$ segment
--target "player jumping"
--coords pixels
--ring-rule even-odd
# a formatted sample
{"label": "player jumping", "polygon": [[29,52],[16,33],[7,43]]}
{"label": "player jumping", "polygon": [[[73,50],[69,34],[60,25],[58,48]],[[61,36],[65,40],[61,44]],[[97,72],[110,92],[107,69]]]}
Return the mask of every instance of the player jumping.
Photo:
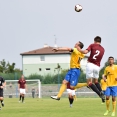
{"label": "player jumping", "polygon": [[[90,56],[88,58],[88,62],[86,66],[86,77],[88,86],[95,92],[99,95],[100,99],[101,97],[104,103],[105,101],[105,97],[101,88],[100,84],[98,83],[99,73],[100,67],[100,63],[104,54],[105,50],[104,49],[100,44],[101,44],[101,37],[97,36],[94,38],[94,43],[89,46],[86,50],[81,50],[81,48],[78,48],[78,49],[81,53],[86,54],[90,52]],[[92,79],[93,77],[94,84],[92,83]]]}
{"label": "player jumping", "polygon": [[58,96],[51,96],[52,99],[60,100],[60,98],[65,90],[66,90],[67,85],[68,81],[70,83],[70,87],[73,88],[77,85],[79,76],[80,76],[80,62],[83,57],[84,59],[84,54],[83,54],[76,49],[81,48],[81,50],[84,46],[83,43],[79,41],[80,42],[76,43],[73,49],[71,48],[66,48],[68,47],[62,48],[58,48],[52,49],[56,52],[57,51],[70,51],[71,53],[70,68],[70,69],[67,73],[64,80],[63,81],[58,94],[56,95]]}

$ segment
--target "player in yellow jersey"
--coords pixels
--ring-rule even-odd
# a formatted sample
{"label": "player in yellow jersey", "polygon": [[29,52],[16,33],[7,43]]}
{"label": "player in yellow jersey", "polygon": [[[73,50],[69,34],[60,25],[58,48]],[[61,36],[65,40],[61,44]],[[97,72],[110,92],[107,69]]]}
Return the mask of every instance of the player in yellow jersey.
{"label": "player in yellow jersey", "polygon": [[80,62],[83,57],[84,59],[84,54],[83,54],[80,52],[78,50],[79,46],[81,49],[85,46],[84,45],[83,43],[79,41],[80,42],[76,43],[73,49],[71,48],[66,48],[68,47],[62,48],[58,48],[52,49],[56,52],[57,51],[70,51],[71,53],[70,68],[70,69],[67,73],[64,80],[63,81],[58,94],[57,96],[51,96],[52,99],[60,100],[60,98],[65,90],[66,90],[67,85],[68,81],[70,83],[70,87],[73,88],[75,88],[75,85],[77,88],[78,79],[80,75]]}
{"label": "player in yellow jersey", "polygon": [[[105,95],[105,92],[107,87],[107,83],[106,80],[105,80],[103,78],[101,79],[100,84],[101,84],[101,89],[102,89],[103,93]],[[102,99],[102,104],[104,104],[104,100]],[[103,77],[103,76],[102,76]]]}
{"label": "player in yellow jersey", "polygon": [[[114,57],[110,57],[108,58],[109,66],[108,65],[105,69],[103,78],[107,83],[107,88],[105,92],[106,98],[106,107],[107,109],[105,113],[104,114],[104,115],[108,115],[110,108],[110,99],[109,101],[111,95],[112,97],[112,104],[113,108],[111,116],[115,116],[116,104],[117,89],[117,65],[114,65]],[[106,80],[107,78],[107,81]]]}

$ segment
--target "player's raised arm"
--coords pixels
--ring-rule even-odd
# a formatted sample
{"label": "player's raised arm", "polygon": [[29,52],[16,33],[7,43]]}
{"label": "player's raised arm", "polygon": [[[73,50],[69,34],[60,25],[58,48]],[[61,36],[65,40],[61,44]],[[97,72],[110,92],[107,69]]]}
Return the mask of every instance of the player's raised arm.
{"label": "player's raised arm", "polygon": [[51,50],[56,52],[59,51],[72,51],[74,49],[67,47],[62,47],[60,48],[54,48]]}
{"label": "player's raised arm", "polygon": [[86,54],[90,51],[86,50],[82,50],[81,48],[78,48],[78,51],[84,54]]}

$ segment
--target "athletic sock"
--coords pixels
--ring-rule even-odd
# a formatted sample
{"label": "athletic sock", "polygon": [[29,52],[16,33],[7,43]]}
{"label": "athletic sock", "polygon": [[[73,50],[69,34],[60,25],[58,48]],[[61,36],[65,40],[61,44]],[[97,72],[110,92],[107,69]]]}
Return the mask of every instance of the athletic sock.
{"label": "athletic sock", "polygon": [[99,82],[95,83],[95,85],[100,92],[102,91],[100,84],[98,83]]}
{"label": "athletic sock", "polygon": [[62,84],[60,88],[59,92],[57,96],[58,97],[60,98],[61,97],[63,93],[66,89],[67,86],[64,84]]}
{"label": "athletic sock", "polygon": [[3,101],[4,100],[1,100],[1,104]]}
{"label": "athletic sock", "polygon": [[79,83],[73,88],[76,89],[81,88],[82,87],[87,86],[87,83]]}
{"label": "athletic sock", "polygon": [[91,83],[90,82],[89,87],[100,96],[100,92],[94,84]]}
{"label": "athletic sock", "polygon": [[24,100],[24,96],[22,96],[22,103]]}
{"label": "athletic sock", "polygon": [[69,98],[70,105],[71,104],[73,104],[74,99],[73,98]]}
{"label": "athletic sock", "polygon": [[22,96],[20,94],[19,102],[21,100]]}
{"label": "athletic sock", "polygon": [[110,100],[106,100],[106,107],[109,112],[110,109]]}
{"label": "athletic sock", "polygon": [[112,101],[113,108],[113,112],[115,112],[116,108],[116,101],[114,101],[113,103]]}

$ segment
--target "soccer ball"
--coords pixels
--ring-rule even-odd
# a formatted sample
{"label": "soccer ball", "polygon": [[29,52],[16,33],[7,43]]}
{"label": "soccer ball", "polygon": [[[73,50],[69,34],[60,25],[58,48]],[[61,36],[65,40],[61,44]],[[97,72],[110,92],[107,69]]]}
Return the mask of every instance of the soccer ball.
{"label": "soccer ball", "polygon": [[75,11],[78,12],[82,11],[82,9],[83,9],[81,5],[77,4],[76,6],[75,4]]}

